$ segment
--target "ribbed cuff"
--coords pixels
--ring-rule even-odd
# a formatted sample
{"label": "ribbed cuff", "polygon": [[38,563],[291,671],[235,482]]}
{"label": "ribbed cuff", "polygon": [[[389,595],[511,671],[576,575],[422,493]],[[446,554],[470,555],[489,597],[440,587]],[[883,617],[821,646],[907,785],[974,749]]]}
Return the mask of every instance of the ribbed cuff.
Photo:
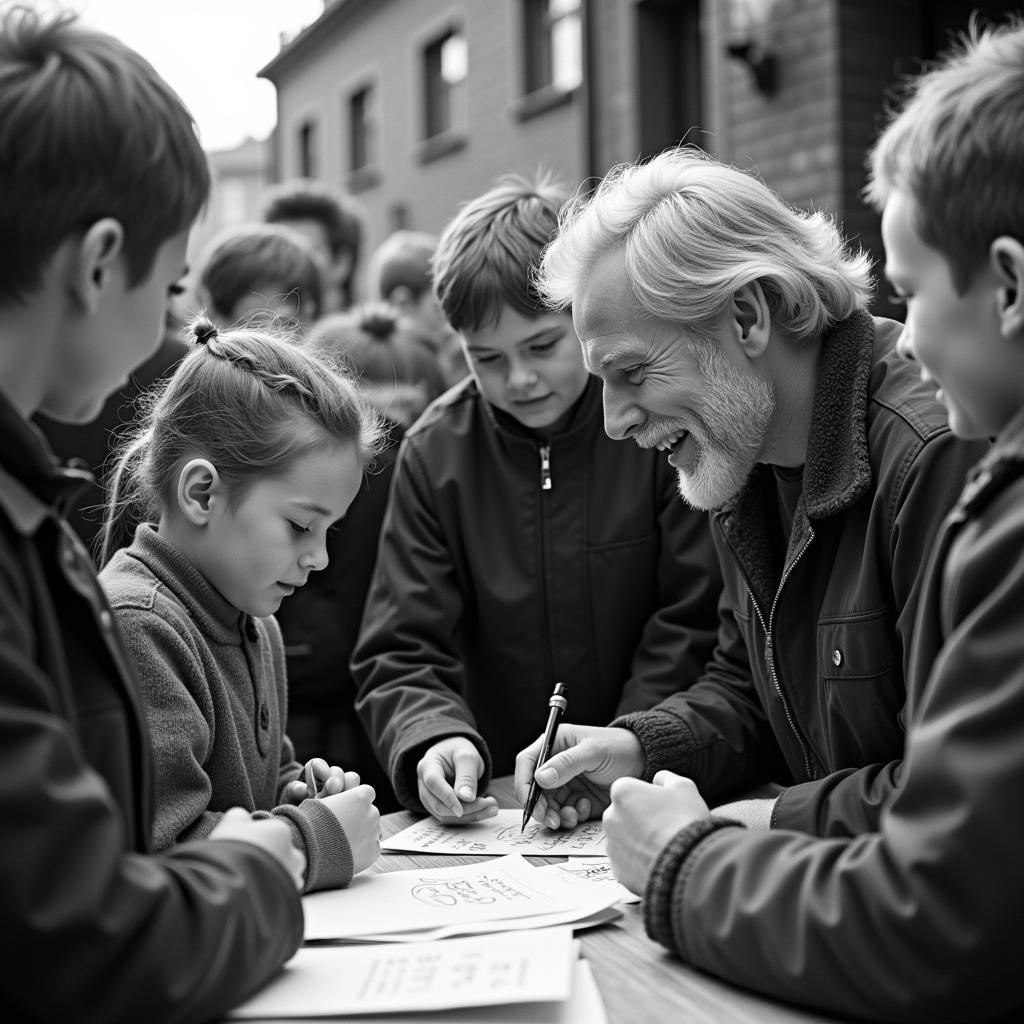
{"label": "ribbed cuff", "polygon": [[688,727],[678,716],[656,710],[649,710],[623,715],[611,722],[609,726],[628,729],[636,735],[643,749],[645,762],[643,781],[650,782],[659,770],[668,769],[680,774],[687,774],[695,745]]}
{"label": "ribbed cuff", "polygon": [[343,887],[351,881],[354,871],[354,863],[348,837],[334,814],[317,799],[305,799],[299,806],[283,805],[275,809],[275,814],[286,819],[292,830],[296,844],[307,856],[307,869],[303,892]]}
{"label": "ribbed cuff", "polygon": [[676,953],[680,953],[675,941],[675,933],[672,925],[677,877],[685,861],[693,849],[712,832],[724,827],[736,827],[739,823],[731,820],[718,818],[708,818],[695,821],[678,832],[666,846],[655,863],[648,880],[643,901],[645,927],[648,937]]}

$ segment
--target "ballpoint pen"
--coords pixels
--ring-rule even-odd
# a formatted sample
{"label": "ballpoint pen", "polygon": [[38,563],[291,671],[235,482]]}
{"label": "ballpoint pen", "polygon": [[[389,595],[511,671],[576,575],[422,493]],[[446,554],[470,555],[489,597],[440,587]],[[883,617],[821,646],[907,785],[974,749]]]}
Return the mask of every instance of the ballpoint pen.
{"label": "ballpoint pen", "polygon": [[[567,702],[565,695],[566,687],[560,682],[555,685],[554,691],[549,701],[549,713],[540,753],[535,769],[545,763],[550,757],[556,734],[559,721],[566,710]],[[525,805],[521,827],[521,833],[524,829],[534,809],[540,794],[540,788],[534,775]]]}
{"label": "ballpoint pen", "polygon": [[308,798],[317,798],[317,786],[312,767],[312,762],[310,761],[305,764],[305,780],[307,788],[307,794]]}

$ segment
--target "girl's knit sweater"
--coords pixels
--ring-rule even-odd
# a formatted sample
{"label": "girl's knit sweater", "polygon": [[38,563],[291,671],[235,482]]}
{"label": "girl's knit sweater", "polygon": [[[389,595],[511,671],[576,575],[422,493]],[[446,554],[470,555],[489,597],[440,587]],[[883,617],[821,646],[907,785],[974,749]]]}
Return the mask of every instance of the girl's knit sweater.
{"label": "girl's knit sweater", "polygon": [[157,851],[183,841],[206,838],[229,807],[242,806],[258,817],[274,814],[289,823],[295,845],[307,855],[306,891],[347,885],[353,875],[353,861],[348,839],[334,814],[319,801],[307,799],[297,806],[280,803],[285,786],[302,774],[286,732],[287,686],[282,636],[274,616],[256,619],[231,606],[184,555],[162,538],[150,523],[138,526],[131,546],[116,553],[99,575],[137,669],[155,767],[156,789],[152,830]]}

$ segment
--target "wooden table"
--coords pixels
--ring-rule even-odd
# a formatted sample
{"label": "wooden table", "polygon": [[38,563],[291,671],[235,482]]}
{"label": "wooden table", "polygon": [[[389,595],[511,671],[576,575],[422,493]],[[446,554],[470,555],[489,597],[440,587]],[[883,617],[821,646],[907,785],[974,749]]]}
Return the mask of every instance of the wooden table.
{"label": "wooden table", "polygon": [[[669,954],[665,949],[645,936],[641,904],[623,904],[624,917],[618,921],[579,933],[584,955],[591,965],[605,1004],[609,1024],[771,1024],[808,1024],[812,1022],[837,1022],[839,1018],[816,1015],[788,1005],[761,998],[697,972]],[[384,853],[370,870],[374,872],[441,867],[478,862],[488,857]],[[405,811],[382,816],[383,837],[388,838],[421,818]],[[494,780],[489,791],[503,808],[515,807],[511,776]],[[563,857],[529,858],[538,864],[562,861]]]}

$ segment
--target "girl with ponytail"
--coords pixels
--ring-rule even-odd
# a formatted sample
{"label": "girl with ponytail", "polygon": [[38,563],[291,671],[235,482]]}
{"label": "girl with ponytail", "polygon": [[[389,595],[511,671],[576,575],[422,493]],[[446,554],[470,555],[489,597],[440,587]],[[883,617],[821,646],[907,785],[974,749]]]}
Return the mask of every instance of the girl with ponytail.
{"label": "girl with ponytail", "polygon": [[[344,516],[381,441],[380,421],[346,373],[278,335],[252,328],[220,333],[205,319],[192,324],[193,345],[174,374],[148,398],[136,430],[124,440],[113,475],[102,541],[100,578],[137,667],[156,767],[157,791],[152,830],[155,849],[208,836],[228,808],[241,804],[255,816],[275,815],[290,824],[294,843],[308,859],[304,891],[343,885],[374,861],[379,851],[379,817],[372,787],[360,783],[359,775],[315,758],[301,766],[286,733],[287,693],[283,644],[274,614],[284,599],[327,565],[327,530]],[[126,523],[141,521],[126,548]]]}

